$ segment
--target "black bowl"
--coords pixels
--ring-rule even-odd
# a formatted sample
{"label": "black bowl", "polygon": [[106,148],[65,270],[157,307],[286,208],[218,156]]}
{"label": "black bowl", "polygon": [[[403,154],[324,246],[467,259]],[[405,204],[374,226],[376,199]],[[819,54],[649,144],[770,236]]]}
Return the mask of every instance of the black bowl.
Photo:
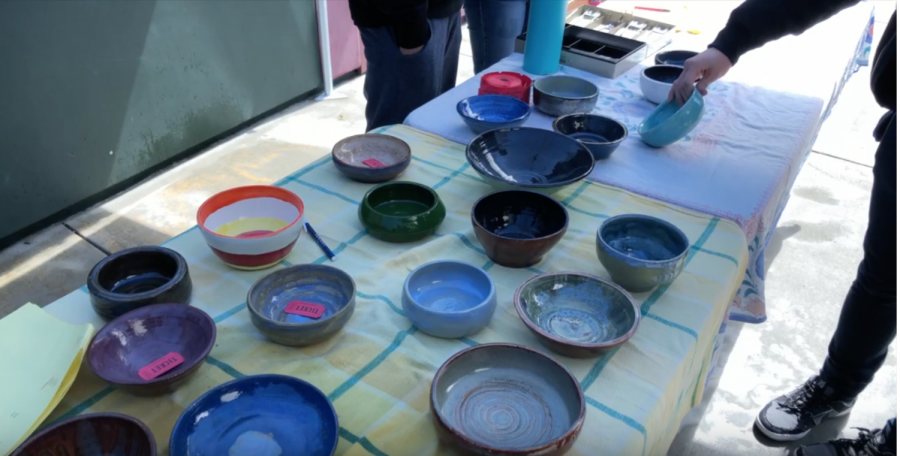
{"label": "black bowl", "polygon": [[590,150],[595,160],[607,159],[628,136],[628,129],[621,123],[611,118],[593,114],[572,114],[557,118],[553,123],[553,130],[559,133],[578,140]]}
{"label": "black bowl", "polygon": [[693,51],[679,50],[674,50],[658,53],[655,57],[655,63],[658,65],[667,65],[684,66],[684,62],[688,59],[698,55],[698,53]]}

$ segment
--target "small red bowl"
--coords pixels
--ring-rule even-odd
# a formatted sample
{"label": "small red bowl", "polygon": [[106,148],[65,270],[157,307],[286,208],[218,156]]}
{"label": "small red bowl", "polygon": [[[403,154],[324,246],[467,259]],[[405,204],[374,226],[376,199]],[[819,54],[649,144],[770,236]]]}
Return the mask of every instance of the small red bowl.
{"label": "small red bowl", "polygon": [[501,95],[505,95],[521,99],[526,103],[530,103],[530,97],[532,85],[532,80],[528,76],[518,73],[505,71],[488,73],[482,76],[478,95],[492,94]]}

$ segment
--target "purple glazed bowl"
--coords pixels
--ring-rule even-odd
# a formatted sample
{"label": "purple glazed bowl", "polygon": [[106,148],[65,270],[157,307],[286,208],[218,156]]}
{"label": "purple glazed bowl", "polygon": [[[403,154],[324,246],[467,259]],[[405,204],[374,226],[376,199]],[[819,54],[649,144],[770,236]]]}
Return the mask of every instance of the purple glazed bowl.
{"label": "purple glazed bowl", "polygon": [[75,455],[82,456],[103,456],[107,455],[124,456],[156,456],[157,452],[155,440],[150,430],[140,421],[129,416],[113,413],[95,413],[77,416],[46,428],[34,434],[14,451],[11,456]]}

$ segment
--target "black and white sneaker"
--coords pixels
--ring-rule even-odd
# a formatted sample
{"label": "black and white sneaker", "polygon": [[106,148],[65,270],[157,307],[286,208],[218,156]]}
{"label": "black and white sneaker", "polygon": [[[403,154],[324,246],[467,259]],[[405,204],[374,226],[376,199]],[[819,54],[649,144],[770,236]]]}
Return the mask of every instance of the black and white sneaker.
{"label": "black and white sneaker", "polygon": [[847,414],[855,402],[855,398],[843,398],[838,396],[833,389],[822,379],[818,376],[813,376],[799,388],[788,394],[779,397],[766,405],[757,417],[756,426],[765,436],[777,441],[794,441],[802,438],[825,419],[837,417]]}
{"label": "black and white sneaker", "polygon": [[884,434],[881,430],[870,431],[865,429],[857,429],[860,431],[858,439],[842,439],[831,441],[827,443],[804,446],[796,449],[791,455],[794,456],[895,456],[888,446]]}

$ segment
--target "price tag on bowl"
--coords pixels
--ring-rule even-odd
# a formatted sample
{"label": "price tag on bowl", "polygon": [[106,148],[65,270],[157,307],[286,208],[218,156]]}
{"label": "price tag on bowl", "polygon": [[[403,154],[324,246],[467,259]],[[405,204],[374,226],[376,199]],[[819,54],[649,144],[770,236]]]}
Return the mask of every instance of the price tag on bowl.
{"label": "price tag on bowl", "polygon": [[170,352],[162,357],[146,365],[138,371],[138,375],[145,380],[151,380],[160,376],[180,365],[185,361],[182,355],[176,352]]}
{"label": "price tag on bowl", "polygon": [[314,319],[320,319],[325,312],[325,306],[318,304],[298,300],[296,301],[292,301],[286,306],[285,311],[287,313],[303,316]]}
{"label": "price tag on bowl", "polygon": [[378,160],[374,158],[368,158],[370,159],[363,160],[362,164],[363,163],[370,167],[371,168],[382,168],[386,166],[383,163]]}

